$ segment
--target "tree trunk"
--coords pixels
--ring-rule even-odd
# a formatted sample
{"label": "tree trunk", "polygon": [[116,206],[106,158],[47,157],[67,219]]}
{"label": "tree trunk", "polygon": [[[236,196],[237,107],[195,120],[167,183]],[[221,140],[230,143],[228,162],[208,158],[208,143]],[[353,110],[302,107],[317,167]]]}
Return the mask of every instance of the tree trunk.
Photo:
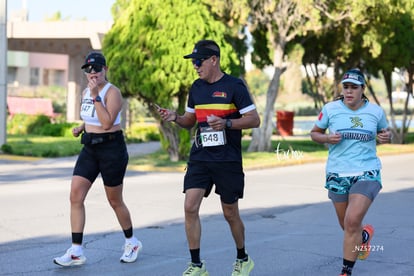
{"label": "tree trunk", "polygon": [[267,92],[265,110],[263,115],[261,127],[258,129],[253,131],[252,141],[249,146],[248,151],[251,152],[256,152],[271,151],[271,139],[273,132],[273,125],[272,120],[275,116],[274,104],[275,104],[279,89],[280,83],[280,78],[285,69],[282,65],[283,59],[283,50],[280,48],[276,48],[274,56],[275,64],[276,64],[274,73]]}
{"label": "tree trunk", "polygon": [[401,143],[405,143],[405,137],[409,129],[409,126],[411,122],[413,115],[409,114],[409,110],[408,106],[410,98],[412,97],[413,93],[412,87],[413,87],[414,66],[408,66],[407,69],[407,74],[408,82],[406,83],[407,97],[405,100],[404,108],[403,117],[401,124],[401,129],[403,130],[402,135],[402,139]]}
{"label": "tree trunk", "polygon": [[391,120],[390,129],[393,134],[394,137],[392,142],[398,144],[402,144],[403,142],[403,136],[404,136],[402,127],[399,132],[398,130],[395,118],[395,112],[393,103],[392,98],[392,79],[391,72],[383,72],[385,85],[386,85],[387,93],[388,100],[390,105],[390,114]]}
{"label": "tree trunk", "polygon": [[167,151],[169,155],[170,161],[175,162],[176,162],[180,160],[179,149],[179,131],[178,127],[173,124],[169,122],[160,121],[160,130],[162,134],[161,137],[161,143],[163,148]]}

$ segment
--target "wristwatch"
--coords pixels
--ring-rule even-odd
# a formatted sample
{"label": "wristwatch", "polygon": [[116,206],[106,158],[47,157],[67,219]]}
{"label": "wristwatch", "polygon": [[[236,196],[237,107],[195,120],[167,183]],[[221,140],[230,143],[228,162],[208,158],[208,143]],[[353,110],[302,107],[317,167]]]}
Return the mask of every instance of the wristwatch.
{"label": "wristwatch", "polygon": [[230,129],[232,126],[232,121],[229,119],[227,119],[225,125],[226,129]]}
{"label": "wristwatch", "polygon": [[102,100],[100,96],[99,95],[94,98],[96,99],[93,99],[93,103],[98,102],[102,102]]}

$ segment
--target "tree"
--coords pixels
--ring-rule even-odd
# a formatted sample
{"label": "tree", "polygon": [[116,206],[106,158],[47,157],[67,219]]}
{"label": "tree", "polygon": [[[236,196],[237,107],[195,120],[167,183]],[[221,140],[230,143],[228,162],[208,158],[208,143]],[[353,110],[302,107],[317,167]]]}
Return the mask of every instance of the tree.
{"label": "tree", "polygon": [[[387,90],[387,94],[390,107],[391,124],[394,135],[394,142],[399,143],[404,143],[404,137],[408,130],[408,98],[412,93],[412,89],[414,73],[414,54],[412,50],[414,46],[414,3],[410,0],[390,0],[386,1],[372,0],[373,2],[367,17],[370,23],[365,29],[364,46],[370,50],[365,56],[367,67],[369,71],[381,71],[383,75]],[[406,75],[405,85],[408,92],[404,107],[401,125],[398,129],[395,120],[395,112],[392,97],[393,86],[392,81],[392,74],[396,69]]]}
{"label": "tree", "polygon": [[[315,104],[315,108],[320,109],[327,102],[337,97],[340,92],[338,85],[343,72],[351,68],[362,66],[363,54],[363,37],[364,33],[359,26],[368,25],[369,21],[362,15],[366,10],[365,3],[361,3],[353,1],[339,1],[327,8],[321,17],[324,27],[319,30],[309,32],[296,38],[294,43],[299,43],[306,50],[302,60],[303,65],[306,70],[306,80],[304,88],[305,93],[313,97]],[[328,76],[328,69],[333,69],[334,77]],[[337,14],[334,18],[331,14]]]}
{"label": "tree", "polygon": [[292,42],[297,36],[305,34],[310,31],[314,31],[322,28],[321,17],[321,12],[328,8],[323,5],[325,1],[299,0],[247,0],[250,8],[250,19],[251,23],[250,27],[253,38],[253,45],[252,62],[260,68],[270,65],[275,69],[267,91],[266,104],[261,128],[253,130],[253,138],[248,150],[251,151],[267,151],[271,150],[271,136],[273,132],[273,127],[272,120],[274,116],[274,106],[277,97],[280,84],[280,77],[286,69],[286,48],[289,42]]}
{"label": "tree", "polygon": [[187,158],[190,146],[191,131],[180,128],[173,124],[161,121],[158,114],[151,104],[155,103],[170,109],[175,109],[180,113],[184,112],[189,88],[196,77],[192,63],[182,57],[192,51],[195,42],[201,39],[214,39],[221,47],[221,61],[222,69],[233,74],[240,74],[239,62],[236,54],[226,40],[228,30],[225,25],[215,20],[205,5],[195,0],[117,0],[112,9],[115,24],[104,38],[103,51],[108,59],[110,67],[109,74],[110,79],[119,86],[124,96],[129,97],[135,97],[148,107],[150,112],[159,122],[163,148],[167,150],[172,161],[183,160]]}
{"label": "tree", "polygon": [[[407,112],[408,96],[405,105],[401,128],[397,131],[391,94],[393,90],[392,75],[396,68],[407,74],[406,86],[408,90],[412,89],[412,73],[414,37],[413,7],[414,3],[410,0],[371,0],[362,2],[342,3],[351,7],[349,17],[345,18],[336,24],[320,33],[316,33],[299,38],[306,51],[303,61],[306,67],[318,67],[318,63],[333,66],[335,74],[334,89],[339,82],[340,76],[348,68],[357,67],[362,69],[367,77],[367,89],[378,105],[380,103],[370,82],[372,77],[378,77],[382,73],[387,91],[388,101],[390,105],[391,124],[395,135],[395,142],[404,143],[404,135],[407,130]],[[322,98],[329,99],[331,91],[320,91],[318,70],[314,70],[313,78],[309,77],[308,87],[314,88],[313,93],[316,99]],[[340,5],[336,7],[341,11]]]}
{"label": "tree", "polygon": [[217,21],[221,21],[227,28],[226,39],[233,47],[234,50],[238,57],[240,64],[240,77],[244,78],[245,68],[245,58],[248,50],[247,33],[246,24],[249,14],[249,9],[245,0],[201,0],[203,2]]}

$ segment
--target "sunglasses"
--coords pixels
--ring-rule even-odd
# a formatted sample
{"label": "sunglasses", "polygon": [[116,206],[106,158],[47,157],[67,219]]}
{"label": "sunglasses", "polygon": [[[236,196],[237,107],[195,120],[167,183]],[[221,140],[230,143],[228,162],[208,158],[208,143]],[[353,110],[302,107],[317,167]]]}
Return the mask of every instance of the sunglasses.
{"label": "sunglasses", "polygon": [[98,73],[102,71],[104,67],[103,65],[97,64],[93,64],[89,65],[87,67],[83,68],[84,73],[90,74],[91,73]]}
{"label": "sunglasses", "polygon": [[192,59],[192,64],[198,67],[201,67],[204,61],[209,59],[210,57],[206,58],[196,59]]}

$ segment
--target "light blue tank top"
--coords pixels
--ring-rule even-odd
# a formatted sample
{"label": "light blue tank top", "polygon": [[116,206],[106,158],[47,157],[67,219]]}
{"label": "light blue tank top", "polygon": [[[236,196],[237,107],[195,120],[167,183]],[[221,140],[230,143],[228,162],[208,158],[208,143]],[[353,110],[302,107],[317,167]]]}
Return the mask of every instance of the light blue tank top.
{"label": "light blue tank top", "polygon": [[[86,88],[85,94],[82,100],[81,107],[80,115],[82,119],[87,125],[102,126],[98,118],[93,101],[93,99],[90,94],[90,89]],[[106,106],[104,100],[106,94],[108,90],[112,84],[108,82],[104,87],[99,93],[100,98],[101,97],[103,106]],[[115,120],[113,125],[118,125],[120,124],[121,116],[121,112],[119,112],[116,119]]]}

